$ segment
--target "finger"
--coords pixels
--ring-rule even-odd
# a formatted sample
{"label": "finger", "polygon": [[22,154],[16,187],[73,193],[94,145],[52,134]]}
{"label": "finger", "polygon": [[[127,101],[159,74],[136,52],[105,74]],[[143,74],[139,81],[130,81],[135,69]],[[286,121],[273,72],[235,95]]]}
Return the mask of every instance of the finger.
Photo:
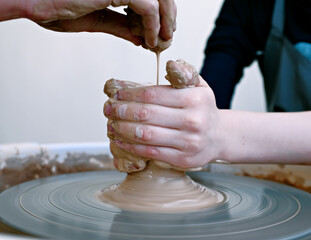
{"label": "finger", "polygon": [[123,81],[115,79],[112,78],[107,81],[106,82],[104,88],[104,93],[109,97],[113,97],[120,89],[127,88],[134,88],[143,86],[141,84],[129,81]]}
{"label": "finger", "polygon": [[32,20],[36,22],[49,22],[57,20],[74,19],[84,16],[95,11],[101,10],[107,8],[110,4],[110,0],[91,0],[87,1],[79,0],[68,0],[64,1],[60,0],[55,0],[51,1],[28,1],[27,3],[29,6],[27,17]]}
{"label": "finger", "polygon": [[129,89],[123,89],[117,92],[113,97],[116,100],[129,102],[133,101],[138,103],[142,103],[160,105],[165,107],[176,108],[187,108],[191,106],[198,106],[202,104],[206,104],[207,99],[205,90],[212,91],[209,87],[206,89],[202,90],[202,88],[188,88],[178,89],[167,86],[161,85],[163,86],[154,86],[144,87]]}
{"label": "finger", "polygon": [[175,129],[164,128],[150,125],[141,124],[119,121],[114,121],[109,125],[113,128],[113,133],[116,139],[121,139],[124,141],[128,142],[142,144],[140,143],[156,146],[164,146],[176,148],[182,150],[193,150],[193,145],[198,145],[198,141],[195,140],[195,138],[190,139],[191,134],[184,134],[180,131]]}
{"label": "finger", "polygon": [[128,89],[122,89],[117,92],[112,98],[123,101],[133,101],[143,103],[155,104],[170,107],[174,107],[178,108],[182,107],[182,103],[180,101],[186,89],[175,89],[169,86],[151,86],[147,87],[143,87]]}
{"label": "finger", "polygon": [[173,32],[175,31],[176,27],[176,15],[177,11],[176,6],[174,0],[159,0],[159,8],[161,19],[161,24],[160,35],[163,39],[168,40],[172,38],[173,36]]}
{"label": "finger", "polygon": [[133,172],[140,171],[144,169],[146,165],[145,160],[144,160],[140,157],[133,154],[117,146],[114,141],[110,141],[110,150],[114,157],[114,163],[117,169],[123,172]]}
{"label": "finger", "polygon": [[193,161],[192,155],[188,155],[181,151],[177,149],[168,147],[162,147],[146,145],[138,145],[117,141],[116,144],[117,145],[121,148],[133,154],[138,155],[144,158],[156,160],[168,163],[169,164],[178,168],[185,169],[200,167],[197,163]]}
{"label": "finger", "polygon": [[183,88],[192,86],[199,87],[208,87],[208,85],[203,79],[197,72],[195,68],[195,67],[188,63],[183,60],[179,60],[175,61],[168,61],[166,65],[166,68],[167,74],[165,77],[171,84],[173,87],[178,88]]}
{"label": "finger", "polygon": [[67,32],[80,32],[84,31],[89,32],[102,32],[106,33],[122,38],[131,42],[136,45],[140,45],[143,43],[143,39],[141,37],[135,36],[132,34],[129,28],[127,19],[125,15],[112,11],[108,9],[102,10],[91,13],[79,18],[68,20],[59,20],[46,23],[39,23],[39,25],[46,28],[54,31]]}
{"label": "finger", "polygon": [[104,113],[107,118],[113,120],[118,120],[130,122],[140,122],[146,124],[164,127],[168,128],[181,129],[185,129],[189,125],[185,116],[186,112],[181,109],[175,108],[170,108],[158,105],[152,105],[132,102],[128,102],[118,101],[113,99],[109,99],[105,104],[104,109]]}
{"label": "finger", "polygon": [[150,1],[142,0],[130,0],[129,7],[139,15],[142,16],[142,21],[144,28],[144,38],[147,45],[151,48],[152,48],[156,47],[158,43],[158,39],[160,28],[160,23],[159,2],[156,0],[148,0]]}

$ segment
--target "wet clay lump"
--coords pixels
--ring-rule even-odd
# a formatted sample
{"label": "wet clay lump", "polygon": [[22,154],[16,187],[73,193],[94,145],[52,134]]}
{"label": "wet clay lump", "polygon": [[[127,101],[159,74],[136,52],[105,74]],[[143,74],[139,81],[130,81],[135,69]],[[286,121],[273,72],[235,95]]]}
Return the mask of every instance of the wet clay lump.
{"label": "wet clay lump", "polygon": [[118,207],[122,209],[133,211],[162,212],[186,212],[193,211],[217,205],[224,200],[224,196],[217,191],[205,187],[195,182],[183,172],[172,169],[164,169],[157,166],[153,161],[149,161],[145,169],[142,171],[134,173],[129,173],[126,178],[122,183],[110,186],[99,193],[99,198],[104,202]]}

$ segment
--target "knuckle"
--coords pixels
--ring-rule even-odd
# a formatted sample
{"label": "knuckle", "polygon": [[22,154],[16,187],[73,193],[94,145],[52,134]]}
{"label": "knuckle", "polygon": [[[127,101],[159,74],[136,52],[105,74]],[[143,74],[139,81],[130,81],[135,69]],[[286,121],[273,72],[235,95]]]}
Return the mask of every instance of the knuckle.
{"label": "knuckle", "polygon": [[136,127],[135,130],[135,137],[141,141],[145,142],[150,140],[152,137],[152,132],[150,128],[146,127]]}
{"label": "knuckle", "polygon": [[196,106],[200,104],[201,104],[203,99],[202,99],[201,95],[197,94],[196,94],[192,96],[191,97],[191,101],[190,99],[189,104],[192,106]]}
{"label": "knuckle", "polygon": [[147,89],[143,89],[142,93],[141,94],[141,100],[144,102],[151,103],[155,102],[157,96],[155,90],[153,88],[149,88]]}
{"label": "knuckle", "polygon": [[198,152],[201,148],[201,144],[202,142],[200,137],[196,135],[192,136],[188,136],[185,140],[185,150],[191,152]]}
{"label": "knuckle", "polygon": [[189,114],[184,117],[183,126],[187,129],[191,130],[192,131],[199,132],[202,127],[202,120],[201,118],[194,115],[191,115]]}
{"label": "knuckle", "polygon": [[187,156],[188,155],[184,155],[180,157],[178,161],[178,164],[180,168],[185,168],[183,169],[191,168],[192,166],[192,161],[191,157]]}
{"label": "knuckle", "polygon": [[185,106],[196,106],[202,103],[203,101],[202,96],[199,94],[188,94],[184,96],[182,101]]}
{"label": "knuckle", "polygon": [[45,10],[39,3],[32,8],[28,8],[26,13],[28,18],[32,19],[30,20],[39,21],[37,22],[48,20],[55,16],[53,16],[51,9],[48,12],[46,8]]}
{"label": "knuckle", "polygon": [[[140,107],[139,111],[138,112],[138,119],[142,121],[146,121],[150,119],[150,112],[149,108],[145,107]],[[134,117],[135,119],[135,116]]]}
{"label": "knuckle", "polygon": [[189,106],[191,102],[193,97],[188,95],[186,95],[180,100],[182,100],[182,104],[185,106]]}
{"label": "knuckle", "polygon": [[145,15],[157,15],[159,11],[159,2],[157,1],[151,1],[149,6],[146,10]]}
{"label": "knuckle", "polygon": [[146,154],[150,157],[154,157],[159,155],[159,152],[157,148],[152,146],[146,146],[145,150]]}
{"label": "knuckle", "polygon": [[147,141],[151,140],[152,136],[152,132],[149,128],[145,128],[143,131],[143,135],[142,139],[143,141]]}

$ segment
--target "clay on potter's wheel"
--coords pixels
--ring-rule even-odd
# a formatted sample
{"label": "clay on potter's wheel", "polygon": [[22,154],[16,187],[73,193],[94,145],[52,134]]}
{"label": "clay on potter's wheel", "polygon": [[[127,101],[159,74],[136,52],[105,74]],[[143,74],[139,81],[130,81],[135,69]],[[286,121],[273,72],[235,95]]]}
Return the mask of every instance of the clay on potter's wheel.
{"label": "clay on potter's wheel", "polygon": [[[156,161],[136,156],[116,146],[112,140],[110,148],[113,155],[117,158],[116,167],[121,171],[129,173],[122,183],[110,186],[97,195],[102,201],[126,210],[156,212],[181,212],[194,211],[216,205],[224,201],[224,196],[216,190],[209,189],[191,180],[185,173],[186,170],[199,170],[202,168],[188,169],[182,169],[160,161]],[[170,82],[172,87],[178,88],[195,87],[198,83],[198,74],[194,67],[182,60],[168,62],[166,67],[167,73],[166,79]],[[106,103],[112,105],[117,105],[118,101],[113,98],[121,88],[130,88],[141,87],[141,85],[129,82],[111,79],[106,83],[104,91],[110,98]],[[117,140],[116,136],[108,131],[108,138]]]}
{"label": "clay on potter's wheel", "polygon": [[172,169],[163,169],[154,164],[153,161],[149,161],[145,169],[142,171],[134,173],[129,173],[126,178],[122,183],[110,186],[111,187],[105,189],[99,194],[99,198],[103,201],[126,210],[156,212],[182,212],[193,211],[216,205],[224,200],[224,196],[217,191],[208,188],[195,182],[183,172]]}

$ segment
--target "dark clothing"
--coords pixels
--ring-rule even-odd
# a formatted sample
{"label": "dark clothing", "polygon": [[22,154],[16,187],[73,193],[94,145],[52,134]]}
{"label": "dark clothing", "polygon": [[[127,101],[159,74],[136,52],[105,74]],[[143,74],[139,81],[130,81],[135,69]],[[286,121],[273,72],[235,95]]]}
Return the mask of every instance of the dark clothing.
{"label": "dark clothing", "polygon": [[[238,82],[242,75],[244,67],[250,65],[254,59],[258,59],[261,66],[262,56],[271,27],[271,23],[274,4],[274,1],[268,0],[226,0],[216,22],[216,26],[208,42],[205,52],[206,56],[201,73],[202,77],[207,81],[215,93],[218,108],[229,108],[235,85]],[[293,44],[300,42],[307,42],[311,43],[311,0],[286,0],[285,13],[285,26],[284,33]]]}

